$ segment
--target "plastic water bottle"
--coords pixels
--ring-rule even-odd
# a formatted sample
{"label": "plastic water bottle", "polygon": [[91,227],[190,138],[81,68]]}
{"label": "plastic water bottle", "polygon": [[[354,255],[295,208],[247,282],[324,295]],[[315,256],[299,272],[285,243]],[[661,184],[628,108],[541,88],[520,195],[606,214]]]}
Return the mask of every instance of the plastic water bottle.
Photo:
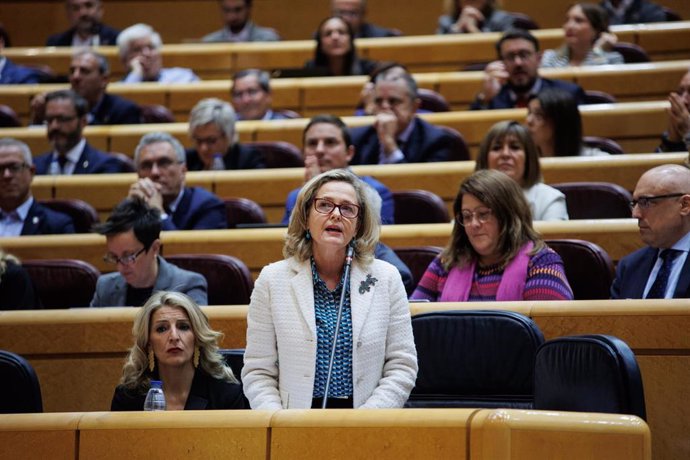
{"label": "plastic water bottle", "polygon": [[144,407],[144,411],[166,411],[166,402],[164,393],[162,387],[162,382],[153,380],[151,382],[151,387],[148,392],[145,400]]}
{"label": "plastic water bottle", "polygon": [[225,170],[225,166],[222,155],[221,153],[216,153],[215,155],[214,153],[211,169],[214,170]]}

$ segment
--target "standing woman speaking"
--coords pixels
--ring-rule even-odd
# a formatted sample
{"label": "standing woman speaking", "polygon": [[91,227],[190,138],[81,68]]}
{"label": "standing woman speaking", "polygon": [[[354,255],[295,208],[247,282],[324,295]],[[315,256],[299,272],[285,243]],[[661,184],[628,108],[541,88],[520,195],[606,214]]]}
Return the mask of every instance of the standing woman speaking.
{"label": "standing woman speaking", "polygon": [[[415,382],[418,367],[406,292],[397,269],[388,263],[372,258],[379,235],[379,219],[369,202],[367,185],[349,171],[337,169],[326,172],[310,180],[300,191],[290,221],[283,253],[286,258],[263,269],[255,284],[247,317],[247,340],[242,377],[246,395],[253,409],[268,409],[321,407],[325,396],[328,408],[388,408],[403,407]],[[327,396],[325,390],[338,309],[343,290],[343,308],[338,330],[332,374]],[[349,281],[345,279],[348,247],[354,248]]]}

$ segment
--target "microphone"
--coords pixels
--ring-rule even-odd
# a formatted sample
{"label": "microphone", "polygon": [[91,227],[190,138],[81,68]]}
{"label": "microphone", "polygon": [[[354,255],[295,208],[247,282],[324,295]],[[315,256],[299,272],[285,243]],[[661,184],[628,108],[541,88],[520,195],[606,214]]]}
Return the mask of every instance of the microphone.
{"label": "microphone", "polygon": [[354,254],[354,240],[352,240],[348,246],[345,259],[344,272],[344,279],[337,313],[337,317],[330,355],[322,405],[321,409],[325,409],[327,405],[328,395],[332,373],[336,350],[337,342],[341,320],[346,291],[349,284],[349,279],[350,269]]}

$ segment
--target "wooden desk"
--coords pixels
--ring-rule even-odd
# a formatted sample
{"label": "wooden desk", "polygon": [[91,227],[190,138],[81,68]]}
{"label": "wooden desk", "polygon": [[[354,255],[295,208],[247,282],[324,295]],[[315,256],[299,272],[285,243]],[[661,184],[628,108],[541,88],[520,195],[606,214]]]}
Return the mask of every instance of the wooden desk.
{"label": "wooden desk", "polygon": [[37,460],[56,459],[78,459],[78,423],[83,414],[79,413],[44,414],[3,414],[0,418],[0,458],[7,459]]}

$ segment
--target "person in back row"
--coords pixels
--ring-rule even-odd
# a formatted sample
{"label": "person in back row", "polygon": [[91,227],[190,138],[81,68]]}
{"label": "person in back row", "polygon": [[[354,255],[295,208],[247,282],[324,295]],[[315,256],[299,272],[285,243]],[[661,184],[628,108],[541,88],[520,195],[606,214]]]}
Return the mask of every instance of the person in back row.
{"label": "person in back row", "polygon": [[167,133],[154,132],[143,135],[135,151],[135,163],[139,179],[130,187],[129,196],[142,199],[150,206],[159,210],[162,230],[221,229],[227,228],[227,217],[224,203],[212,193],[200,187],[185,187],[185,178],[187,170],[185,162],[185,151],[179,141]]}
{"label": "person in back row", "polygon": [[98,279],[94,296],[91,302],[92,307],[142,306],[153,292],[167,290],[184,293],[201,305],[207,305],[207,283],[202,275],[181,269],[167,262],[160,254],[162,244],[160,238],[161,225],[160,212],[137,198],[128,198],[116,206],[106,222],[97,226],[95,230],[106,237],[107,252],[103,259],[107,263],[114,266],[116,272],[101,275]]}
{"label": "person in back row", "polygon": [[272,97],[270,83],[270,76],[268,72],[257,69],[245,69],[234,74],[232,79],[233,83],[231,94],[232,103],[237,115],[237,120],[278,120],[288,118],[280,112],[273,111],[271,106],[272,102]]}
{"label": "person in back row", "polygon": [[225,25],[223,29],[214,32],[207,35],[202,38],[202,42],[244,42],[267,41],[276,41],[280,40],[278,33],[273,29],[265,27],[260,27],[251,20],[252,0],[218,0]]}
{"label": "person in back row", "polygon": [[59,46],[90,47],[115,45],[119,31],[102,23],[102,19],[104,10],[101,0],[66,0],[65,3],[67,18],[72,27],[67,31],[50,36],[46,42],[46,46]]}
{"label": "person in back row", "polygon": [[672,91],[669,96],[669,101],[671,105],[667,110],[668,116],[668,130],[662,135],[661,142],[657,150],[661,152],[690,151],[690,70],[688,70],[681,79],[678,87],[676,91]]}
{"label": "person in back row", "polygon": [[331,0],[331,15],[341,17],[351,26],[355,38],[374,38],[391,37],[400,35],[399,31],[382,27],[371,23],[366,20],[367,7],[366,0]]}

